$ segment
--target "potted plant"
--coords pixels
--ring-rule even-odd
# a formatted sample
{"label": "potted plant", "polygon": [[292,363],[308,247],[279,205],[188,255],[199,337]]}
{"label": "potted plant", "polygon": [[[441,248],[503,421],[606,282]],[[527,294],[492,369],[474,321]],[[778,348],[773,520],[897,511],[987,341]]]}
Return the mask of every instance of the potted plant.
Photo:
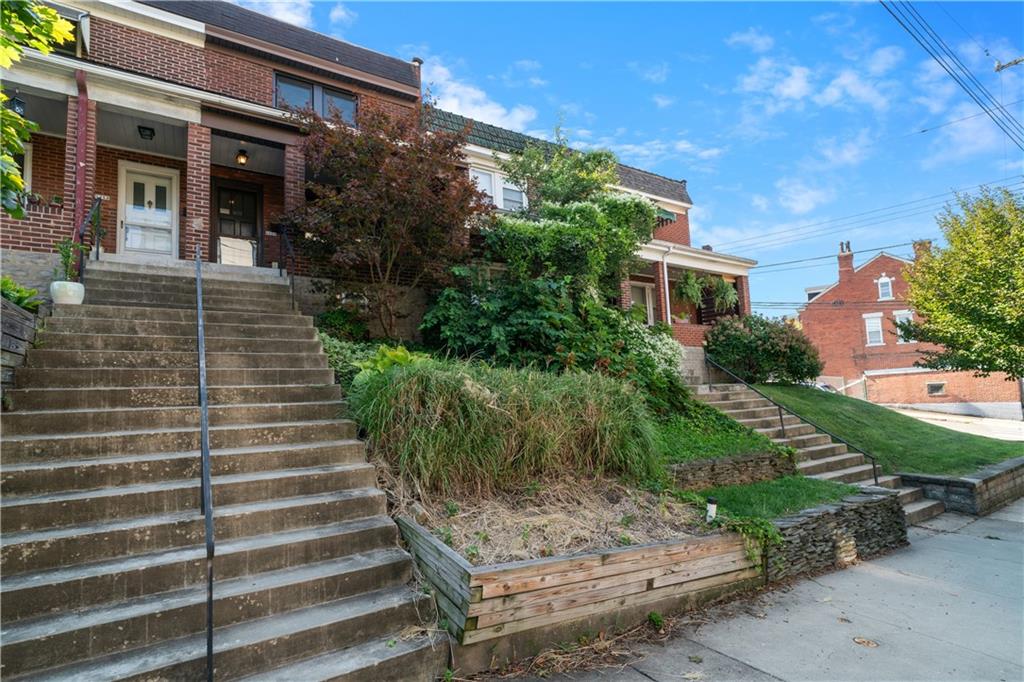
{"label": "potted plant", "polygon": [[73,242],[69,237],[56,244],[60,259],[60,266],[55,270],[54,279],[50,285],[50,295],[55,305],[77,305],[83,303],[85,291],[83,283],[73,281],[76,275],[76,254],[88,249],[84,245]]}
{"label": "potted plant", "polygon": [[716,312],[727,312],[733,309],[738,303],[738,294],[734,286],[721,277],[713,277],[710,285]]}
{"label": "potted plant", "polygon": [[676,296],[681,300],[692,304],[698,307],[702,306],[704,290],[708,284],[705,277],[696,275],[694,272],[688,270],[683,272],[681,278],[677,281],[675,289]]}

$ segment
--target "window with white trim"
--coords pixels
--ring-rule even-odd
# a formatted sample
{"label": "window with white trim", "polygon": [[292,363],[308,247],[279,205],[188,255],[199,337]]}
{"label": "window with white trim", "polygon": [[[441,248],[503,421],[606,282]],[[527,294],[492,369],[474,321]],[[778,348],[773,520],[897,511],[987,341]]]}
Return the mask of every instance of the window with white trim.
{"label": "window with white trim", "polygon": [[517,187],[510,184],[506,181],[503,185],[502,198],[502,209],[510,211],[514,211],[523,209],[525,205],[525,195],[523,191]]}
{"label": "window with white trim", "polygon": [[632,307],[639,307],[646,312],[646,323],[649,327],[655,324],[653,297],[654,286],[642,284],[630,284],[630,294],[632,302]]}
{"label": "window with white trim", "polygon": [[884,272],[881,277],[876,281],[878,288],[878,300],[891,300],[894,298],[893,293],[892,278],[886,277]]}
{"label": "window with white trim", "polygon": [[491,202],[497,209],[507,211],[515,211],[523,209],[527,202],[525,194],[520,188],[510,183],[504,176],[489,170],[471,167],[469,171],[470,176],[481,190],[490,198]]}
{"label": "window with white trim", "polygon": [[493,176],[492,173],[473,168],[470,168],[470,176],[477,186],[477,188],[488,196],[492,204],[495,203]]}
{"label": "window with white trim", "polygon": [[926,385],[926,392],[927,396],[941,396],[945,395],[945,382],[928,382]]}
{"label": "window with white trim", "polygon": [[883,313],[867,313],[862,316],[865,322],[866,340],[866,346],[875,346],[884,345],[884,339],[882,325]]}
{"label": "window with white trim", "polygon": [[910,343],[916,343],[913,339],[906,338],[899,328],[899,324],[913,321],[913,313],[909,310],[902,310],[900,311],[894,311],[893,316],[897,331],[897,343],[901,344]]}
{"label": "window with white trim", "polygon": [[32,188],[32,143],[23,143],[24,150],[22,154],[18,154],[13,157],[21,170],[21,174],[24,184],[24,190],[27,194]]}

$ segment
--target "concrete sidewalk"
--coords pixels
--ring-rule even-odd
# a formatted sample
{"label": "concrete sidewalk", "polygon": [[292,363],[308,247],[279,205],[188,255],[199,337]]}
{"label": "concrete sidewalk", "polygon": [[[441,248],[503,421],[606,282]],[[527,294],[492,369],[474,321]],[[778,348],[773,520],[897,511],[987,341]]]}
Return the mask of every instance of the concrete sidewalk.
{"label": "concrete sidewalk", "polygon": [[717,607],[710,613],[711,622],[688,631],[681,637],[645,650],[645,658],[623,669],[610,669],[557,679],[566,680],[644,682],[750,680],[864,680],[873,682],[907,680],[1020,681],[1024,675],[1024,499],[983,519],[947,513],[911,529],[911,546],[875,560],[813,579],[800,580],[791,588]]}
{"label": "concrete sidewalk", "polygon": [[1014,441],[1024,441],[1024,421],[981,417],[893,407],[889,407],[892,410],[928,423],[961,432],[1003,440]]}

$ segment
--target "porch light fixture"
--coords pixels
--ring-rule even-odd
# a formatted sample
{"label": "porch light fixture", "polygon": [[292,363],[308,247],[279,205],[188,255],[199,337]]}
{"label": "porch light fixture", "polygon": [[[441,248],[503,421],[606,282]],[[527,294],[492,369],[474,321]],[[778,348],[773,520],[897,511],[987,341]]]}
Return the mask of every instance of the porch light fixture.
{"label": "porch light fixture", "polygon": [[141,139],[146,140],[153,140],[155,137],[155,129],[151,127],[139,125],[138,130]]}
{"label": "porch light fixture", "polygon": [[716,518],[717,514],[717,499],[713,497],[707,498],[706,515],[706,522],[710,523]]}
{"label": "porch light fixture", "polygon": [[240,149],[237,153],[235,159],[237,164],[241,166],[245,166],[248,161],[248,152],[244,149]]}
{"label": "porch light fixture", "polygon": [[18,97],[11,97],[8,102],[8,107],[11,111],[20,116],[24,116],[26,112],[26,102]]}

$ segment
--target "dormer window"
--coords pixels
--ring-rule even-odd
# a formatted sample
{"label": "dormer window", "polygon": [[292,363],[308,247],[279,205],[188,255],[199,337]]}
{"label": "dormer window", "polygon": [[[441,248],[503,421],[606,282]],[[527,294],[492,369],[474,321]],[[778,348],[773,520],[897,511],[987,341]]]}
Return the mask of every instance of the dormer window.
{"label": "dormer window", "polygon": [[485,170],[477,168],[470,168],[468,172],[478,188],[486,194],[494,207],[503,211],[518,211],[525,207],[527,202],[524,191],[510,183],[506,177],[490,170]]}
{"label": "dormer window", "polygon": [[876,282],[878,287],[878,300],[882,301],[887,300],[891,300],[894,298],[893,293],[892,278],[886,277],[884,273]]}
{"label": "dormer window", "polygon": [[278,74],[276,78],[276,95],[275,99],[277,108],[297,110],[312,109],[324,118],[330,118],[336,113],[348,124],[355,126],[357,99],[354,95],[297,78]]}

